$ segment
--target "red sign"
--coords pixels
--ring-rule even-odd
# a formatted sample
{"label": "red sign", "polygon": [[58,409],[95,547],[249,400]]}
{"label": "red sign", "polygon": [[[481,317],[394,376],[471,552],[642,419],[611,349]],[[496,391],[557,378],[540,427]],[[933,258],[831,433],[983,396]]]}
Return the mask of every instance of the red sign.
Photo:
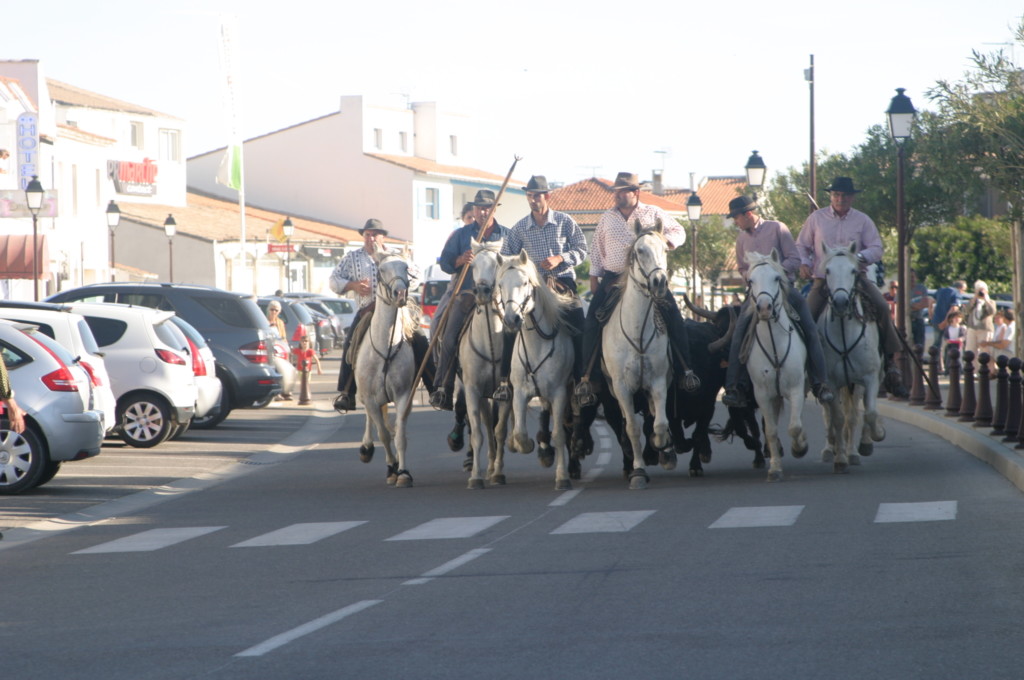
{"label": "red sign", "polygon": [[291,251],[294,252],[294,248],[291,244],[268,243],[268,253],[279,252],[287,252]]}

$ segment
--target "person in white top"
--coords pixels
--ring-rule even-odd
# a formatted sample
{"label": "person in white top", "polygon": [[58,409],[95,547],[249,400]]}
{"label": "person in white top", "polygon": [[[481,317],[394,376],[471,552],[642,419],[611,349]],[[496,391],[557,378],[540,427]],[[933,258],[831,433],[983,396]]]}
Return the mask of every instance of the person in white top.
{"label": "person in white top", "polygon": [[993,317],[994,329],[991,340],[979,342],[979,351],[986,351],[993,357],[991,366],[995,368],[995,359],[999,356],[1012,356],[1013,350],[1015,331],[1014,315],[1012,310],[997,310]]}

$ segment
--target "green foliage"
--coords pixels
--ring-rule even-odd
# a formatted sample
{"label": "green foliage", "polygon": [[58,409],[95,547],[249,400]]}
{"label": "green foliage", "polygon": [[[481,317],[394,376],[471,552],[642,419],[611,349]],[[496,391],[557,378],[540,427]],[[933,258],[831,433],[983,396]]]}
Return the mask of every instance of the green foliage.
{"label": "green foliage", "polygon": [[[731,225],[726,225],[726,220],[720,215],[704,216],[699,220],[697,228],[697,269],[700,276],[705,282],[716,281],[725,270],[726,264],[735,247],[737,229]],[[668,268],[672,274],[680,271],[689,272],[691,268],[693,228],[689,223],[680,220],[687,233],[687,244],[668,253]]]}
{"label": "green foliage", "polygon": [[976,217],[959,217],[951,224],[934,225],[920,228],[912,241],[912,262],[920,280],[932,289],[945,286],[960,278],[967,281],[969,288],[976,279],[986,280],[992,293],[1011,292],[1012,262],[1007,256],[1010,251],[1011,234],[1009,225],[1002,221]]}
{"label": "green foliage", "polygon": [[590,261],[589,257],[574,268],[576,277],[577,287],[577,293],[581,295],[590,289],[589,281]]}

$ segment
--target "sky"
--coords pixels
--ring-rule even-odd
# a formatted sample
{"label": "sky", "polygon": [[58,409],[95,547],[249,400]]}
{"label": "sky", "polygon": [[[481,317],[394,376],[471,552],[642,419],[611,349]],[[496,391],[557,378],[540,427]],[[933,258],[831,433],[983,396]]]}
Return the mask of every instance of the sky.
{"label": "sky", "polygon": [[479,134],[471,165],[503,176],[518,155],[517,178],[542,173],[551,181],[570,182],[593,176],[613,178],[618,171],[637,172],[643,179],[662,169],[668,186],[689,187],[691,177],[740,175],[752,150],[758,150],[772,173],[805,164],[810,154],[810,95],[804,72],[815,55],[815,146],[818,152],[846,153],[862,141],[869,126],[885,123],[885,111],[900,86],[919,110],[936,108],[925,95],[938,79],[959,80],[970,67],[971,53],[1007,50],[1021,63],[1024,46],[1009,46],[1024,9],[1019,0],[984,0],[966,5],[960,0],[872,0],[843,4],[798,0],[685,3],[663,0],[636,3],[533,0],[487,4],[465,0],[279,1],[255,0],[39,0],[33,3],[4,3],[0,59],[39,59],[47,77],[185,119],[184,150],[188,157],[225,146],[230,136],[218,50],[222,15],[234,17],[238,27],[238,123],[246,139],[337,111],[341,95],[387,96],[412,101],[436,101],[444,108],[472,116]]}

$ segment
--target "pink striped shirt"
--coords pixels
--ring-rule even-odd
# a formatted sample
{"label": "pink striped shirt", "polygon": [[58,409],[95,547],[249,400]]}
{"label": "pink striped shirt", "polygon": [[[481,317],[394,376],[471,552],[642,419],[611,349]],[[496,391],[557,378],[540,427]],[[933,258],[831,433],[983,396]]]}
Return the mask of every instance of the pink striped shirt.
{"label": "pink striped shirt", "polygon": [[638,219],[642,227],[653,227],[660,218],[662,223],[665,237],[672,247],[679,247],[685,243],[686,236],[685,231],[676,219],[663,209],[655,206],[638,203],[628,219],[623,217],[619,209],[613,208],[602,214],[597,225],[590,254],[591,258],[590,276],[601,277],[607,272],[619,274],[625,270],[628,257],[628,252],[636,237],[634,226]]}

